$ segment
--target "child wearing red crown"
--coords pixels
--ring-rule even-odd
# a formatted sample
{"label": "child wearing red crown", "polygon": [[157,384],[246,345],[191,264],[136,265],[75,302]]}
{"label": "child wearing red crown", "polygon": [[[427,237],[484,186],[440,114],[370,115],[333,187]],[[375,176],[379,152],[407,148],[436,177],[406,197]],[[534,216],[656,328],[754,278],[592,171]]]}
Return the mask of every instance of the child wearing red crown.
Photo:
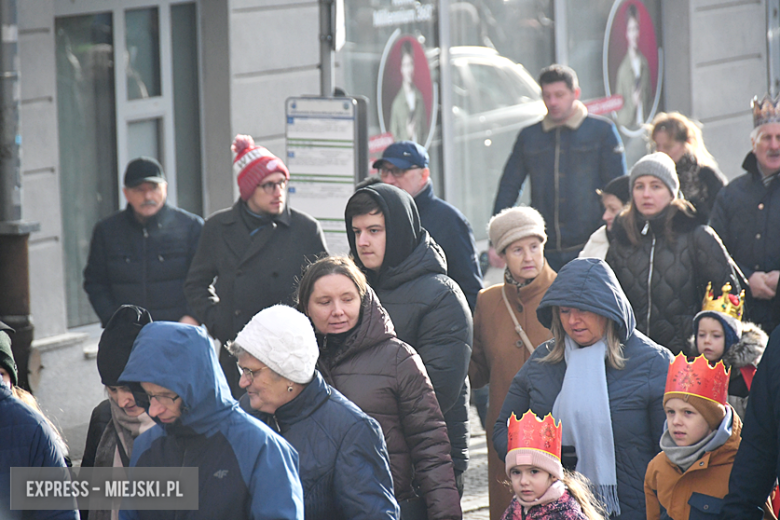
{"label": "child wearing red crown", "polygon": [[[701,518],[716,518],[720,512],[724,498],[728,491],[728,482],[734,459],[739,446],[742,421],[727,402],[729,372],[721,361],[712,366],[703,355],[690,362],[680,353],[672,363],[668,372],[663,404],[667,419],[664,432],[660,441],[661,452],[648,465],[644,485],[648,520],[667,518],[682,520]],[[763,518],[774,518],[774,514],[768,513]]]}
{"label": "child wearing red crown", "polygon": [[518,422],[513,412],[508,421],[508,452],[506,458],[506,472],[515,495],[501,520],[603,520],[599,505],[588,486],[587,479],[578,474],[565,471],[561,463],[561,427],[560,420],[556,426],[553,416],[549,414],[541,421],[529,409]]}
{"label": "child wearing red crown", "polygon": [[760,361],[768,341],[768,335],[755,324],[741,321],[744,307],[744,290],[740,296],[731,293],[731,285],[723,286],[722,297],[714,298],[711,285],[707,288],[701,311],[694,317],[693,328],[694,336],[690,338],[689,357],[704,355],[711,364],[722,361],[731,371],[728,389],[728,402],[740,417],[744,417],[753,376]]}

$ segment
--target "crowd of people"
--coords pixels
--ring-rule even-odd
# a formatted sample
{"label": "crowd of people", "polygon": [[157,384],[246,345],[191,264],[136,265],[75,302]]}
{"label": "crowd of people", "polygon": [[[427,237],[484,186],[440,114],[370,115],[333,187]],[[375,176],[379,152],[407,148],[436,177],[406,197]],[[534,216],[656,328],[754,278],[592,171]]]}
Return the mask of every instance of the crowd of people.
{"label": "crowd of people", "polygon": [[[780,102],[753,100],[754,129],[744,174],[728,183],[704,145],[699,128],[680,113],[658,114],[648,132],[655,149],[627,170],[618,130],[610,119],[587,114],[573,69],[553,64],[539,76],[548,116],[520,132],[502,177],[488,229],[491,265],[504,269],[502,283],[484,289],[473,232],[462,212],[435,196],[425,148],[411,141],[394,142],[373,165],[379,175],[359,185],[343,209],[350,256],[330,256],[319,223],[287,203],[289,172],[283,161],[245,135],[235,137],[233,169],[240,196],[234,205],[204,220],[167,204],[165,174],[155,159],[139,158],[128,164],[123,182],[128,207],[96,225],[83,284],[103,327],[96,366],[107,396],[92,412],[81,467],[198,467],[198,511],[81,510],[81,519],[189,518],[455,520],[463,517],[460,502],[469,461],[469,390],[489,387],[486,417],[491,520],[777,518],[777,477],[780,473],[779,401],[780,301],[777,294],[780,271]],[[10,343],[13,331],[0,322],[0,516],[35,517],[9,508],[10,466],[68,466],[67,445],[29,393],[19,388]],[[531,207],[513,205],[527,176],[533,184]],[[78,511],[46,511],[40,518],[78,518]]]}

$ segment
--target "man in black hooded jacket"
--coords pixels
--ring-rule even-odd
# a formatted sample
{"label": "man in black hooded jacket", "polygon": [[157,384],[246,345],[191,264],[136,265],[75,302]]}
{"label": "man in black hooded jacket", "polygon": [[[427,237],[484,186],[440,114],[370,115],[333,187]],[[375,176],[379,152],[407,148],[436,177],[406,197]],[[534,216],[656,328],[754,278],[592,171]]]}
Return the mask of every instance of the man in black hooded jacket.
{"label": "man in black hooded jacket", "polygon": [[357,264],[365,273],[369,282],[392,319],[398,338],[414,347],[420,355],[433,385],[447,425],[453,463],[459,491],[463,489],[463,475],[468,463],[468,387],[466,381],[473,333],[471,313],[466,299],[458,285],[446,275],[446,260],[442,250],[421,225],[417,208],[411,196],[402,190],[388,184],[376,184],[359,189],[350,199],[345,210],[346,227],[351,253]]}

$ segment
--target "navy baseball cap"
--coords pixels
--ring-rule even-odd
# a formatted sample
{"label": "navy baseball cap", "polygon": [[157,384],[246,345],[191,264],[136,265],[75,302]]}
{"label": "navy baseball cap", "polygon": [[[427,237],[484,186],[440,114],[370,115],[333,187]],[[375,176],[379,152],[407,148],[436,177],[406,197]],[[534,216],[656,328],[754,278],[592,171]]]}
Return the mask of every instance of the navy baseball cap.
{"label": "navy baseball cap", "polygon": [[374,162],[372,166],[375,169],[380,169],[383,163],[387,162],[402,170],[407,170],[413,168],[427,168],[430,160],[427,152],[424,147],[412,141],[400,141],[392,144],[385,149],[383,153],[382,158]]}
{"label": "navy baseball cap", "polygon": [[127,166],[124,177],[124,187],[131,188],[137,186],[145,182],[150,182],[158,184],[166,182],[165,174],[159,162],[151,157],[140,157],[130,162]]}

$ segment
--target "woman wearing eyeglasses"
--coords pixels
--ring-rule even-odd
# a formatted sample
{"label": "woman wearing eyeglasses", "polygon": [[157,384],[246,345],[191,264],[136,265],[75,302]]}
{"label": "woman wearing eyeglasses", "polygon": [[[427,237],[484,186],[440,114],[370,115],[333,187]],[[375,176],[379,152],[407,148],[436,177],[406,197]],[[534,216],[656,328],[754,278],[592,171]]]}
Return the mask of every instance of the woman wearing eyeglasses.
{"label": "woman wearing eyeglasses", "polygon": [[243,409],[263,421],[279,433],[298,451],[300,477],[303,488],[305,519],[312,520],[397,519],[398,507],[394,497],[388,457],[381,429],[378,424],[336,390],[329,386],[315,368],[319,353],[314,333],[308,319],[292,307],[277,305],[261,311],[248,323],[228,348],[237,359],[241,371],[240,386],[248,392],[240,400]]}
{"label": "woman wearing eyeglasses", "polygon": [[[102,382],[105,386],[109,398],[97,406],[92,412],[81,467],[128,467],[135,439],[142,433],[153,426],[154,422],[136,401],[130,387],[117,383],[129,357],[133,343],[141,329],[152,320],[150,313],[145,309],[131,305],[123,305],[112,316],[101,336],[98,348],[97,363]],[[118,511],[93,511],[81,510],[81,519],[100,520],[116,519]]]}
{"label": "woman wearing eyeglasses", "polygon": [[[206,326],[211,336],[219,340],[223,346],[234,339],[236,335],[257,312],[278,303],[292,304],[292,296],[302,267],[327,253],[325,239],[319,223],[309,215],[291,208],[287,203],[287,184],[291,175],[284,163],[264,147],[255,145],[252,136],[237,135],[231,148],[236,153],[233,168],[241,196],[232,207],[219,211],[207,219],[184,286],[185,295],[198,320]],[[243,392],[239,389],[235,360],[223,347],[218,357],[234,397],[238,398]]]}

